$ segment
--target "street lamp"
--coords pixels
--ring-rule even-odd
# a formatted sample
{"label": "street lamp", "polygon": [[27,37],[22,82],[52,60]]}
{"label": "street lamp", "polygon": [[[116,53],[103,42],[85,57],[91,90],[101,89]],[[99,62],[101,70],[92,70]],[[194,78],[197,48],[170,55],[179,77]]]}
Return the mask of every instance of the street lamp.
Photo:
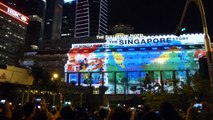
{"label": "street lamp", "polygon": [[58,73],[53,73],[51,80],[52,79],[53,80],[57,80],[59,76]]}
{"label": "street lamp", "polygon": [[[52,76],[51,80],[54,81],[52,80],[57,80],[59,78],[59,74],[57,73],[53,73]],[[53,105],[55,105],[56,95],[58,94],[54,93],[53,96]]]}
{"label": "street lamp", "polygon": [[211,41],[209,35],[208,36],[208,31],[206,19],[204,8],[201,0],[187,0],[185,6],[185,7],[180,20],[179,25],[176,32],[177,34],[180,33],[182,26],[183,20],[184,18],[189,4],[193,2],[196,4],[199,9],[202,22],[202,24],[204,35],[204,39],[206,54],[208,65],[209,77],[211,84],[212,89],[213,87],[213,60],[212,53],[211,49],[212,49],[211,45]]}

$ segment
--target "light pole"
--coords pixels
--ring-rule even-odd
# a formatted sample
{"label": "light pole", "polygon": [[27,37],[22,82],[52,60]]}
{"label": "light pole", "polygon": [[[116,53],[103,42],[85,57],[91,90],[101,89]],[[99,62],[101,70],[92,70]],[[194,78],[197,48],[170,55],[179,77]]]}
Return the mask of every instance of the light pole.
{"label": "light pole", "polygon": [[206,19],[205,13],[202,1],[200,0],[187,0],[185,6],[185,7],[180,20],[179,25],[176,32],[178,33],[178,32],[180,33],[183,21],[184,18],[189,4],[193,2],[196,4],[199,9],[202,22],[202,24],[204,35],[204,39],[206,54],[208,64],[209,78],[209,79],[211,83],[211,87],[213,88],[213,60],[212,53],[211,49],[212,49],[211,45],[211,41],[209,35],[208,36],[208,31]]}
{"label": "light pole", "polygon": [[[52,76],[51,80],[53,81],[58,79],[59,76],[58,73],[53,73]],[[55,105],[55,101],[56,97],[57,94],[55,93],[53,93],[53,105]]]}

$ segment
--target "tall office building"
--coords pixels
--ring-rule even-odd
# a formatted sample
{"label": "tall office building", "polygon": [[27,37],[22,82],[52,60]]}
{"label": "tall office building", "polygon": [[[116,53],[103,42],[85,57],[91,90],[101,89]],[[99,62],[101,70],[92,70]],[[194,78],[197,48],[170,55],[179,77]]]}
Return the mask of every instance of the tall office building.
{"label": "tall office building", "polygon": [[46,6],[47,4],[46,9],[45,21],[44,30],[44,34],[43,39],[54,40],[60,39],[61,33],[62,16],[63,8],[63,0],[46,0]]}
{"label": "tall office building", "polygon": [[[21,7],[25,13],[29,15],[29,23],[27,31],[26,40],[26,46],[30,47],[32,49],[37,49],[43,45],[41,45],[42,43],[43,35],[44,23],[46,7],[46,0],[29,0],[24,2],[25,4],[21,3],[22,7]],[[26,6],[27,3],[30,6]]]}
{"label": "tall office building", "polygon": [[64,38],[72,38],[74,37],[75,21],[75,13],[76,1],[70,0],[64,0],[63,10],[62,25],[61,32],[61,36],[62,40]]}
{"label": "tall office building", "polygon": [[28,23],[29,18],[19,12],[8,6],[0,2],[0,63],[3,64],[12,65],[16,65],[16,64],[18,61],[17,57],[20,55],[20,51],[19,51],[25,44],[25,40]]}
{"label": "tall office building", "polygon": [[28,47],[29,49],[30,46],[34,48],[36,47],[37,48],[41,45],[43,34],[44,20],[45,16],[46,4],[46,0],[3,0],[4,3],[12,7],[13,8],[15,8],[22,13],[28,16],[29,18],[29,23],[27,29],[26,39],[25,43],[26,47]]}
{"label": "tall office building", "polygon": [[108,0],[77,0],[76,3],[76,8],[75,27],[75,38],[87,37],[91,36],[102,35],[106,34],[108,29]]}

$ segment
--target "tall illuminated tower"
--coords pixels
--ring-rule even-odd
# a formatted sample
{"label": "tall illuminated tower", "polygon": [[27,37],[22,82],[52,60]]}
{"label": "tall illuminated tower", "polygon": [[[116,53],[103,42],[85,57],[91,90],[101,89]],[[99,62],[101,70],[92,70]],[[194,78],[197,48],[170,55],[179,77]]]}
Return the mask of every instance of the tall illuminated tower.
{"label": "tall illuminated tower", "polygon": [[39,48],[41,44],[43,37],[43,33],[44,23],[46,7],[46,0],[2,0],[3,2],[4,3],[10,7],[14,8],[15,9],[23,14],[24,14],[29,17],[29,23],[27,27],[26,35],[25,46],[27,48]]}
{"label": "tall illuminated tower", "polygon": [[75,27],[75,38],[87,37],[91,36],[102,35],[106,34],[108,30],[108,0],[77,0],[76,3],[76,8]]}
{"label": "tall illuminated tower", "polygon": [[27,27],[29,23],[29,18],[21,13],[10,7],[0,2],[0,64],[15,65],[18,63],[18,58],[20,54],[20,49],[23,48],[24,44],[25,44]]}

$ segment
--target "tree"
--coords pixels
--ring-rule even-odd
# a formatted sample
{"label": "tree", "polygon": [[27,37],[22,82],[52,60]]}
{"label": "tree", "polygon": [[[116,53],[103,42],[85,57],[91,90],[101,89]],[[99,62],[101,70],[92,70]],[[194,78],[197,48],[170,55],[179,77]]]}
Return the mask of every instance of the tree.
{"label": "tree", "polygon": [[187,85],[189,86],[185,86],[191,91],[187,91],[190,92],[187,94],[191,94],[193,95],[194,93],[194,97],[198,97],[200,99],[204,99],[210,102],[212,102],[211,93],[212,90],[211,85],[209,80],[203,79],[202,78],[199,73],[196,73],[196,74],[192,76],[189,78],[190,82],[191,83]]}
{"label": "tree", "polygon": [[133,90],[134,94],[137,89],[137,86],[131,86],[130,89],[132,92]]}
{"label": "tree", "polygon": [[12,101],[12,102],[16,102],[20,101],[21,97],[21,92],[19,92],[27,86],[20,85],[18,84],[14,84],[5,82],[6,83],[0,83],[0,97],[1,97],[0,99],[4,99],[6,98]]}
{"label": "tree", "polygon": [[170,102],[171,103],[177,108],[180,113],[180,114],[185,113],[186,113],[188,106],[195,102],[195,100],[196,100],[200,101],[198,102],[205,101],[212,104],[213,100],[211,97],[211,90],[210,81],[206,80],[201,78],[197,72],[196,74],[188,78],[187,82],[185,84],[181,84],[181,87],[177,88],[176,92],[174,93],[165,93],[167,92],[161,93],[147,93],[142,95],[142,101],[149,106],[151,107],[149,108],[153,108],[155,109],[159,107],[160,103],[161,103],[164,101]]}
{"label": "tree", "polygon": [[43,90],[49,90],[53,87],[50,86],[52,85],[51,76],[49,72],[43,68],[42,67],[38,67],[38,65],[36,65],[31,68],[32,74],[34,78],[33,86],[31,87],[32,89]]}
{"label": "tree", "polygon": [[144,81],[144,86],[146,90],[147,88],[150,92],[152,88],[152,85],[151,84],[153,83],[154,77],[153,79],[154,73],[153,71],[149,71],[146,75]]}

